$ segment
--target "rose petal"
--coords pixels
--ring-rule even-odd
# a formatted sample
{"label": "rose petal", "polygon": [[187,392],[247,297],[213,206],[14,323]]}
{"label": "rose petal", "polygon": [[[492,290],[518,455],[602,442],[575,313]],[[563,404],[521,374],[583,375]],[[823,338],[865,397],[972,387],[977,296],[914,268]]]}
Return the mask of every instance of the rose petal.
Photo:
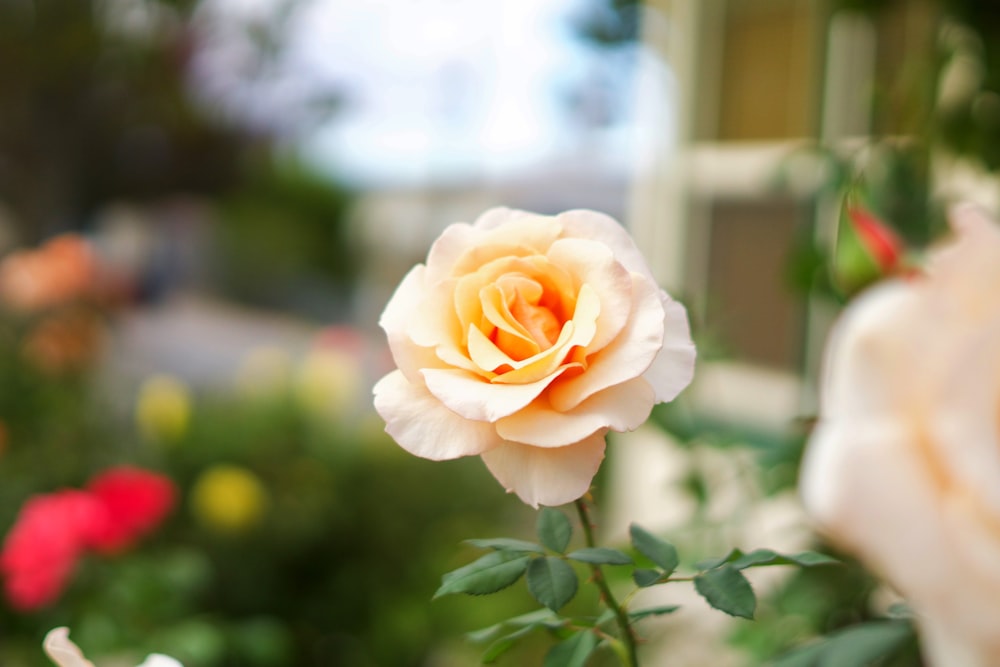
{"label": "rose petal", "polygon": [[547,256],[552,263],[566,270],[596,293],[600,304],[600,317],[594,337],[587,346],[587,353],[602,349],[621,332],[627,321],[631,309],[632,297],[632,280],[629,273],[622,264],[618,262],[608,247],[599,243],[582,239],[561,239],[552,244]]}
{"label": "rose petal", "polygon": [[422,386],[410,383],[400,371],[393,371],[381,379],[374,387],[374,407],[386,422],[386,430],[401,447],[418,456],[433,460],[444,460],[483,453],[501,442],[492,425],[484,422],[466,419],[456,414],[443,405]]}
{"label": "rose petal", "polygon": [[184,667],[181,663],[175,659],[165,655],[159,654],[150,654],[143,663],[142,663],[137,667]]}
{"label": "rose petal", "polygon": [[633,294],[632,313],[627,324],[618,337],[603,349],[587,358],[588,366],[585,372],[553,385],[549,393],[549,398],[555,410],[563,412],[571,410],[592,395],[606,388],[638,377],[648,369],[662,346],[663,341],[665,317],[657,286],[638,274],[632,274]]}
{"label": "rose petal", "polygon": [[530,403],[556,379],[566,372],[569,366],[565,366],[535,382],[524,384],[494,384],[466,371],[451,369],[425,369],[421,371],[429,391],[451,410],[468,419],[480,421],[494,422],[519,410]]}
{"label": "rose petal", "polygon": [[411,382],[420,382],[419,369],[429,367],[441,367],[440,363],[432,348],[416,345],[408,335],[407,328],[416,315],[424,293],[425,267],[420,264],[409,271],[388,302],[379,320],[379,326],[385,331],[392,356],[397,366]]}
{"label": "rose petal", "polygon": [[50,659],[60,667],[94,667],[93,663],[86,659],[78,647],[69,638],[69,629],[65,627],[59,627],[48,632],[43,643],[43,649]]}
{"label": "rose petal", "polygon": [[536,508],[540,505],[555,506],[573,501],[586,494],[604,456],[605,444],[605,433],[598,432],[575,444],[557,448],[542,448],[507,442],[483,454],[483,460],[492,474],[508,492],[516,493],[522,501]]}
{"label": "rose petal", "polygon": [[629,431],[639,427],[648,418],[655,401],[652,387],[640,377],[596,393],[569,412],[558,412],[549,403],[541,398],[515,413],[496,422],[497,433],[506,440],[541,447],[559,447],[582,440],[600,430]]}
{"label": "rose petal", "polygon": [[645,259],[624,227],[611,217],[591,210],[573,210],[559,214],[555,219],[563,225],[563,237],[585,239],[602,243],[610,247],[616,258],[630,273],[639,273],[655,284],[655,279]]}
{"label": "rose petal", "polygon": [[655,392],[656,402],[665,402],[673,400],[693,379],[696,356],[696,349],[691,338],[686,310],[683,305],[671,299],[665,292],[661,291],[660,298],[665,312],[664,325],[664,339],[662,347],[643,376],[652,386]]}

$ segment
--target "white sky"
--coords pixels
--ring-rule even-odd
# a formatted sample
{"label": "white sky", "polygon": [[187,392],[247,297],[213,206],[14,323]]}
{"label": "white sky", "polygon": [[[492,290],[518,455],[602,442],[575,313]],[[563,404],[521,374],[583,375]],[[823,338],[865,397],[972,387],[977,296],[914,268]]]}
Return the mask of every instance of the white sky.
{"label": "white sky", "polygon": [[209,48],[199,63],[199,78],[210,96],[227,98],[229,107],[254,124],[282,123],[295,116],[296,108],[317,91],[345,90],[349,102],[332,122],[302,138],[307,156],[353,181],[421,181],[472,172],[494,174],[548,158],[579,140],[580,121],[560,107],[559,95],[586,80],[600,77],[621,88],[616,94],[624,98],[630,91],[619,84],[608,55],[598,56],[571,33],[567,17],[586,0],[309,0],[298,4],[288,23],[290,35],[277,72],[254,77],[253,52],[239,26],[239,20],[267,21],[276,0],[205,0],[202,11]]}

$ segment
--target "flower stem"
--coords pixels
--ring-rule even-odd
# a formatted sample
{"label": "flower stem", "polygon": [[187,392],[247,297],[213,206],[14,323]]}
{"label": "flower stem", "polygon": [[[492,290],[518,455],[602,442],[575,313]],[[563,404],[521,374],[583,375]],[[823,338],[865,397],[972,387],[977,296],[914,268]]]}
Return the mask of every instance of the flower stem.
{"label": "flower stem", "polygon": [[[619,656],[627,667],[639,667],[637,655],[636,638],[624,608],[619,604],[607,583],[600,565],[592,564],[591,568],[593,580],[600,591],[603,602],[614,613],[620,632],[625,654]],[[585,539],[586,545],[592,548],[596,546],[590,514],[585,501],[581,498],[575,501]]]}

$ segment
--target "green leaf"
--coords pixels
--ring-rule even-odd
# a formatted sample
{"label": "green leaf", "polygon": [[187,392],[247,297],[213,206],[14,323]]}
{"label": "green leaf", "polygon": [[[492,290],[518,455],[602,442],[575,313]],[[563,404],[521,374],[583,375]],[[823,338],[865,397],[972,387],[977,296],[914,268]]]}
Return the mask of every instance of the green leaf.
{"label": "green leaf", "polygon": [[892,654],[913,637],[913,629],[908,623],[894,622],[882,622],[866,624],[849,628],[840,632],[828,639],[827,646],[820,657],[817,667],[866,667],[876,660],[886,657]]}
{"label": "green leaf", "polygon": [[756,597],[750,584],[740,572],[727,563],[721,566],[698,575],[694,579],[695,589],[712,607],[731,615],[753,620],[756,605]]}
{"label": "green leaf", "polygon": [[739,549],[733,549],[724,556],[705,560],[696,564],[697,568],[704,571],[714,569],[727,562],[735,569],[740,570],[752,567],[780,565],[797,565],[803,567],[808,567],[837,564],[841,563],[837,559],[817,552],[806,551],[791,555],[780,554],[770,549],[758,549],[751,552],[745,553]]}
{"label": "green leaf", "polygon": [[539,545],[535,543],[512,538],[502,538],[495,538],[473,539],[465,540],[466,543],[478,548],[508,551],[514,551],[524,553],[544,553],[544,549]]}
{"label": "green leaf", "polygon": [[656,616],[670,614],[681,608],[676,605],[667,605],[665,606],[658,606],[630,612],[628,614],[629,619],[633,622],[641,620],[650,616]]}
{"label": "green leaf", "polygon": [[793,650],[768,663],[770,667],[866,667],[893,655],[908,641],[913,641],[915,637],[912,627],[908,623],[896,621],[863,624],[844,629],[819,640]]}
{"label": "green leaf", "polygon": [[570,559],[590,564],[625,565],[632,564],[634,560],[626,554],[615,549],[600,547],[588,547],[571,552],[566,556]]}
{"label": "green leaf", "polygon": [[521,577],[528,565],[529,557],[514,552],[496,551],[487,554],[470,564],[443,575],[442,584],[432,597],[435,599],[447,594],[462,593],[474,595],[481,595],[493,593],[512,585]]}
{"label": "green leaf", "polygon": [[822,565],[839,564],[837,560],[829,556],[815,552],[807,551],[791,555],[783,555],[768,549],[758,549],[749,553],[743,554],[731,559],[730,564],[736,569],[745,569],[749,567],[779,565],[798,565],[804,567],[809,567]]}
{"label": "green leaf", "polygon": [[634,570],[632,576],[634,582],[640,587],[645,588],[659,583],[663,574],[661,571],[653,569],[647,569],[639,568]]}
{"label": "green leaf", "polygon": [[634,548],[664,570],[664,575],[669,576],[676,568],[679,562],[677,551],[673,545],[653,535],[636,524],[631,524],[630,529],[631,540]]}
{"label": "green leaf", "polygon": [[552,629],[565,625],[569,621],[560,618],[550,610],[544,608],[505,620],[493,625],[467,633],[466,638],[475,643],[482,643],[494,638],[503,630],[510,627],[541,626]]}
{"label": "green leaf", "polygon": [[489,664],[494,662],[516,644],[519,639],[529,634],[540,626],[534,625],[529,625],[512,632],[497,639],[489,645],[480,658],[482,664]]}
{"label": "green leaf", "polygon": [[538,602],[556,612],[577,594],[578,580],[575,572],[569,564],[559,558],[546,557],[533,559],[527,568],[527,583],[529,591]]}
{"label": "green leaf", "polygon": [[539,514],[537,522],[537,532],[540,542],[554,552],[563,553],[568,545],[572,534],[572,527],[569,520],[564,513],[549,507],[543,507]]}
{"label": "green leaf", "polygon": [[724,556],[702,560],[695,564],[695,567],[699,570],[709,570],[714,569],[726,563],[730,563],[745,554],[739,548],[734,548]]}
{"label": "green leaf", "polygon": [[583,667],[598,645],[598,639],[592,632],[582,631],[555,645],[548,651],[542,667]]}

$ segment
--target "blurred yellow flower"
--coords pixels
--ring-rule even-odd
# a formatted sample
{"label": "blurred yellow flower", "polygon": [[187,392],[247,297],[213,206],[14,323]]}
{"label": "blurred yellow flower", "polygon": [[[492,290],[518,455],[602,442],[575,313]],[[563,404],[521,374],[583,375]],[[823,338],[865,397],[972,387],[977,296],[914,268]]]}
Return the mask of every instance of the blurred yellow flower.
{"label": "blurred yellow flower", "polygon": [[145,437],[158,442],[174,442],[181,438],[187,430],[192,410],[192,402],[190,390],[176,378],[165,375],[156,375],[147,379],[140,388],[136,405],[135,419],[138,427]]}
{"label": "blurred yellow flower", "polygon": [[314,414],[325,415],[335,419],[341,419],[352,414],[358,406],[364,381],[362,369],[357,359],[344,352],[327,348],[317,348],[305,356],[298,370],[294,389],[296,398],[304,409]]}
{"label": "blurred yellow flower", "polygon": [[267,493],[263,485],[255,474],[243,467],[226,464],[219,464],[204,471],[196,482],[192,490],[190,499],[192,511],[197,519],[208,527],[227,532],[240,532],[251,528],[259,522],[268,503]]}

